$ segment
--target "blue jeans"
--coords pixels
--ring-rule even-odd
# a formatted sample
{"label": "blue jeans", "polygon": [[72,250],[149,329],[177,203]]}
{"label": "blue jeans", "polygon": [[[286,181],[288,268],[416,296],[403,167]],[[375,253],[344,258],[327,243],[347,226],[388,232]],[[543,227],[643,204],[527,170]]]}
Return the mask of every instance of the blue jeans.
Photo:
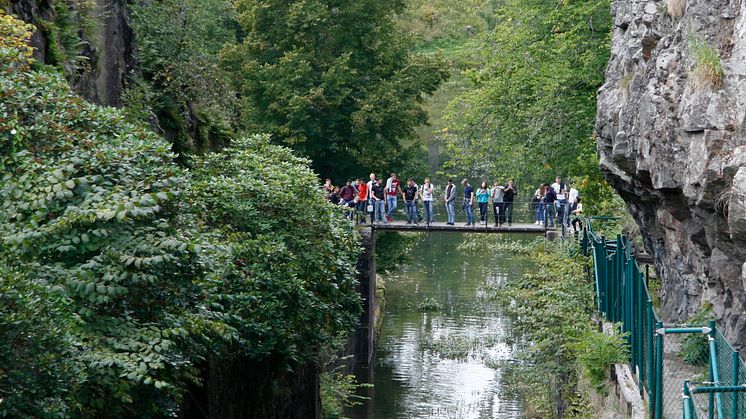
{"label": "blue jeans", "polygon": [[417,210],[416,205],[414,201],[406,201],[405,203],[405,207],[407,215],[407,218],[408,222],[412,223],[416,223],[417,221]]}
{"label": "blue jeans", "polygon": [[361,222],[364,223],[366,222],[366,218],[365,214],[367,210],[367,200],[359,200],[355,211],[359,214],[363,214]]}
{"label": "blue jeans", "polygon": [[510,202],[504,202],[503,205],[502,210],[503,208],[502,215],[503,217],[501,222],[504,222],[507,217],[507,222],[509,225],[512,224],[513,210],[513,203],[512,201]]}
{"label": "blue jeans", "polygon": [[482,222],[486,222],[487,214],[488,203],[486,202],[479,202],[478,205],[479,205],[480,215],[480,221]]}
{"label": "blue jeans", "polygon": [[446,222],[451,223],[451,224],[455,222],[455,212],[454,203],[455,202],[451,201],[446,203],[446,208],[448,217],[448,221]]}
{"label": "blue jeans", "polygon": [[382,198],[381,200],[373,201],[374,209],[374,221],[381,221],[386,222],[385,215],[385,202]]}
{"label": "blue jeans", "polygon": [[468,225],[474,224],[474,216],[473,209],[472,205],[468,204],[464,204],[464,209],[466,213],[467,223]]}
{"label": "blue jeans", "polygon": [[538,203],[536,206],[536,221],[539,222],[543,223],[544,221],[544,213],[545,209],[543,203]]}
{"label": "blue jeans", "polygon": [[557,223],[561,225],[562,224],[563,224],[566,218],[565,219],[566,205],[566,200],[558,200],[557,203]]}
{"label": "blue jeans", "polygon": [[387,203],[388,209],[386,213],[387,216],[391,216],[396,209],[397,207],[397,196],[387,196],[386,201],[387,199]]}
{"label": "blue jeans", "polygon": [[556,208],[554,203],[546,203],[545,206],[545,210],[544,225],[548,225],[553,227],[555,224],[556,212]]}
{"label": "blue jeans", "polygon": [[425,212],[425,220],[427,224],[431,223],[435,221],[434,216],[434,211],[433,202],[431,201],[423,201]]}

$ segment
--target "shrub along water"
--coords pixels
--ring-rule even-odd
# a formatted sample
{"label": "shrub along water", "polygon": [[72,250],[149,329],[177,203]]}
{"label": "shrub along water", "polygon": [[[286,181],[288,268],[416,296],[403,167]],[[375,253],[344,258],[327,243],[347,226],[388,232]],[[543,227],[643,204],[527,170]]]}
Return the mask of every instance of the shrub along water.
{"label": "shrub along water", "polygon": [[578,373],[582,370],[590,379],[592,384],[603,391],[610,365],[627,359],[622,335],[605,336],[590,319],[594,312],[593,297],[593,288],[584,270],[584,259],[576,252],[569,253],[566,245],[543,241],[534,243],[532,252],[523,254],[536,263],[535,269],[526,273],[517,280],[508,282],[493,291],[493,297],[504,300],[502,306],[507,307],[506,312],[513,320],[513,333],[530,343],[521,354],[521,363],[508,369],[508,381],[511,376],[521,383],[515,383],[516,389],[524,400],[528,417],[552,417],[556,418],[589,415],[587,404],[578,402],[584,395],[577,393]]}

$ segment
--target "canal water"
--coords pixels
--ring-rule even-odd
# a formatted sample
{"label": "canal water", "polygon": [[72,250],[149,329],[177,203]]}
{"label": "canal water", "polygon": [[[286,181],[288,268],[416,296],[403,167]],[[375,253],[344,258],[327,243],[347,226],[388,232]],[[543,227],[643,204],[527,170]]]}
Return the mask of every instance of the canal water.
{"label": "canal water", "polygon": [[[423,236],[413,249],[411,263],[400,271],[387,276],[385,319],[374,360],[369,368],[359,374],[374,386],[366,392],[369,400],[347,413],[353,419],[435,418],[521,418],[522,406],[511,386],[500,372],[515,359],[520,346],[511,330],[510,319],[502,315],[499,304],[489,297],[490,291],[508,279],[520,276],[528,267],[528,262],[506,252],[492,251],[482,240],[475,246],[472,242],[468,253],[463,250],[468,237],[461,233],[440,233]],[[519,236],[510,239],[530,240]]]}

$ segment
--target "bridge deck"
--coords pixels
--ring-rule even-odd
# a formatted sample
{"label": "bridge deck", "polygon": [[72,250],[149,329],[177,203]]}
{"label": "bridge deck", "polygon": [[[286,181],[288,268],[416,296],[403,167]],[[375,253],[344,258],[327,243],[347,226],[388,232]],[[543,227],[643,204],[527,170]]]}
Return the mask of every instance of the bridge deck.
{"label": "bridge deck", "polygon": [[422,231],[426,232],[431,231],[464,232],[483,233],[516,233],[543,234],[546,230],[543,225],[516,223],[509,226],[505,224],[499,227],[495,227],[492,225],[483,225],[467,226],[463,223],[458,223],[455,225],[448,225],[444,222],[436,222],[429,224],[424,223],[414,224],[408,224],[404,221],[394,221],[388,224],[378,223],[373,225],[373,229],[381,231]]}

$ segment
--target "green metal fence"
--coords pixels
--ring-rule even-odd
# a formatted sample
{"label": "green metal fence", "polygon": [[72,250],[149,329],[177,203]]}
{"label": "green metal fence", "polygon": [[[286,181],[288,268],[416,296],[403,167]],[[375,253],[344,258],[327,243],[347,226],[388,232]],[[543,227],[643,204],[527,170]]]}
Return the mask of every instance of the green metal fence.
{"label": "green metal fence", "polygon": [[[591,217],[586,221],[580,243],[584,254],[592,256],[597,308],[607,321],[621,323],[630,348],[630,367],[648,404],[650,416],[655,419],[664,418],[706,418],[711,419],[746,418],[746,369],[746,365],[712,321],[707,325],[664,325],[657,313],[651,298],[647,280],[633,254],[632,244],[626,238],[619,236],[610,240],[594,231],[593,221],[606,220],[610,217]],[[694,356],[684,362],[678,354],[683,344],[696,350],[701,345],[701,360]]]}

